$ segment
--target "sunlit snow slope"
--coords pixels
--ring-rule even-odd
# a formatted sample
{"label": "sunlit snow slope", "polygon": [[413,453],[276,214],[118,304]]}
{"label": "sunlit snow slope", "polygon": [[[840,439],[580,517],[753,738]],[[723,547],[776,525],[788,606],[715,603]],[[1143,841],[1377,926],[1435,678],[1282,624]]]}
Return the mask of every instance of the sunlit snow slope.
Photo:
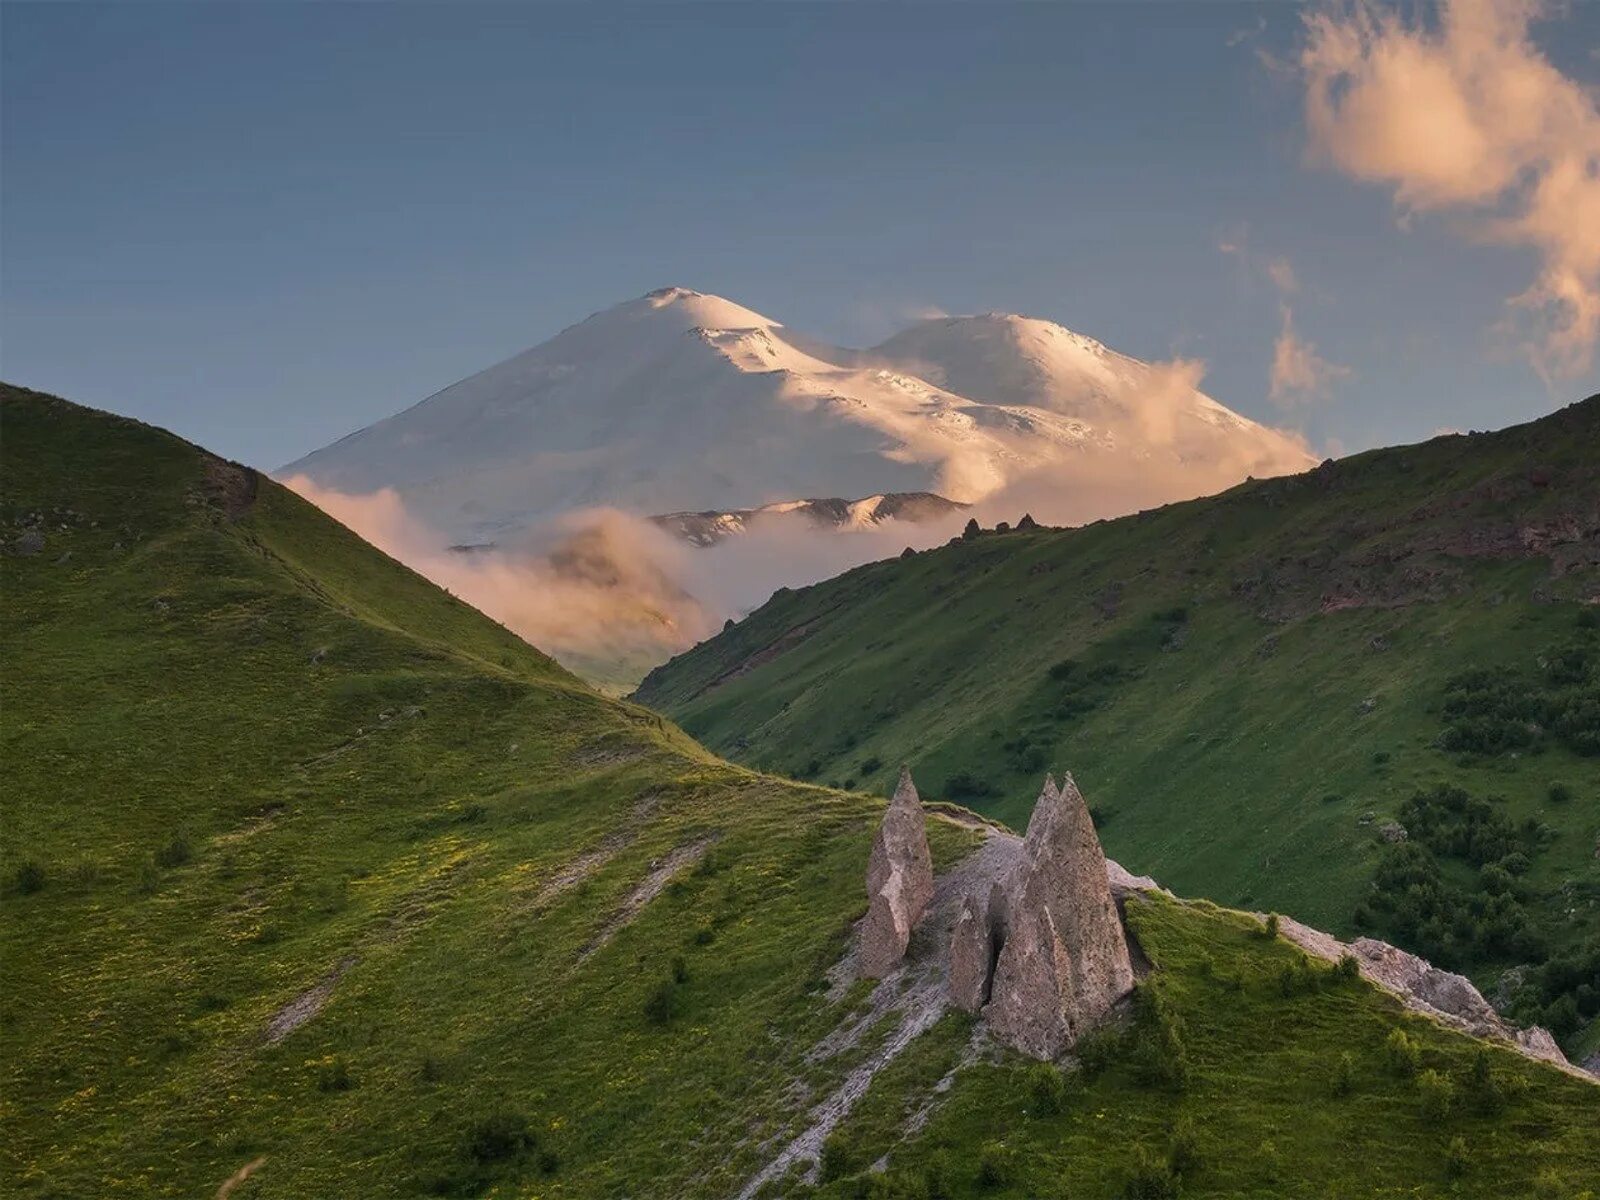
{"label": "sunlit snow slope", "polygon": [[720,298],[672,286],[597,314],[546,342],[283,468],[347,493],[395,487],[412,511],[455,540],[491,540],[568,510],[604,504],[640,514],[742,509],[803,497],[852,497],[891,492],[931,492],[965,503],[991,496],[1019,478],[1058,466],[1068,472],[1110,456],[1128,473],[1217,468],[1228,481],[1302,469],[1311,460],[1297,439],[1242,418],[1200,393],[1183,371],[1141,363],[1046,321],[1003,315],[927,320],[869,351],[836,349],[794,335],[772,319]]}

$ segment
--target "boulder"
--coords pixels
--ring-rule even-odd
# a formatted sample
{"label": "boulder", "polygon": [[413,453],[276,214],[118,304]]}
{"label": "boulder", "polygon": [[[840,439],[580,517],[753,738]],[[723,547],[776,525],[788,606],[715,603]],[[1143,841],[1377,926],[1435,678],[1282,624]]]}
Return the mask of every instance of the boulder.
{"label": "boulder", "polygon": [[903,960],[912,932],[926,911],[934,890],[932,866],[922,807],[908,769],[903,766],[898,784],[873,844],[867,874],[869,909],[861,930],[860,971],[864,977],[883,978]]}

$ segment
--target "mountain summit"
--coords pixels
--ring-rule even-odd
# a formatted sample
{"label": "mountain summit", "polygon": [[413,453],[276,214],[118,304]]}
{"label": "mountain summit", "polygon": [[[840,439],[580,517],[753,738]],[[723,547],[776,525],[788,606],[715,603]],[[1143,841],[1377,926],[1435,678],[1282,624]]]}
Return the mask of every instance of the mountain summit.
{"label": "mountain summit", "polygon": [[805,497],[846,497],[895,492],[932,492],[958,502],[982,501],[1035,472],[1063,481],[1113,460],[1118,478],[1200,471],[1203,484],[1180,484],[1162,499],[1306,467],[1312,459],[1296,438],[1240,417],[1195,389],[1191,371],[1142,363],[1047,321],[1002,314],[925,321],[867,351],[826,347],[735,301],[670,286],[601,312],[534,347],[283,468],[345,493],[391,487],[432,526],[463,542],[497,538],[566,511],[604,504],[643,515],[699,510],[736,510]]}

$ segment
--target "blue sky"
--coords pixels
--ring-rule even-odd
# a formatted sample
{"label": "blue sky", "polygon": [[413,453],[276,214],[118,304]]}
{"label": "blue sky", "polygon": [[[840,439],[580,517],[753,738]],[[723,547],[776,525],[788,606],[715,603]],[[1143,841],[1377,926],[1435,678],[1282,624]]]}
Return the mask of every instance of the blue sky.
{"label": "blue sky", "polygon": [[[1464,236],[1448,212],[1398,221],[1392,188],[1307,163],[1303,83],[1270,63],[1291,60],[1304,37],[1300,12],[1285,5],[656,5],[628,8],[457,4],[7,5],[0,9],[0,313],[4,378],[162,424],[231,456],[272,468],[541,340],[596,310],[671,282],[726,295],[806,332],[853,345],[879,340],[921,311],[1017,311],[1056,320],[1142,358],[1202,357],[1208,392],[1246,414],[1302,429],[1320,449],[1348,449],[1521,420],[1600,389],[1593,365],[1549,385],[1489,333],[1538,270],[1536,251]],[[1265,270],[1278,257],[1293,265],[1293,328],[1346,373],[1287,413],[1268,401],[1269,375],[1285,297]],[[1600,4],[1583,4],[1532,31],[1539,50],[1571,81],[1600,81]]]}

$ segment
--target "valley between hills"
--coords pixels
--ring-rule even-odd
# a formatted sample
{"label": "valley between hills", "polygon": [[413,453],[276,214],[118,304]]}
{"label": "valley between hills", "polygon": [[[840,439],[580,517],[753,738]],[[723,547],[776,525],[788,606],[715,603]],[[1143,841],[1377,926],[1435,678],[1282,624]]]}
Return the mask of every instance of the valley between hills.
{"label": "valley between hills", "polygon": [[[1305,952],[1295,915],[1315,923],[1314,886],[1345,887],[1369,864],[1331,838],[1291,856],[1289,806],[1313,813],[1302,842],[1406,815],[1360,790],[1379,767],[1401,788],[1439,775],[1476,798],[1497,785],[1518,844],[1480,869],[1503,870],[1551,952],[1582,944],[1587,910],[1561,931],[1542,899],[1564,871],[1583,881],[1581,837],[1595,810],[1583,725],[1540,720],[1536,746],[1425,749],[1452,727],[1491,739],[1503,698],[1429,699],[1450,677],[1511,659],[1516,705],[1585,687],[1588,658],[1554,679],[1532,646],[1589,644],[1579,600],[1594,567],[1562,532],[1591,508],[1593,403],[1480,443],[1362,459],[1314,473],[1079,531],[992,532],[786,595],[658,674],[640,694],[737,762],[718,757],[653,708],[603,697],[536,649],[379,551],[271,479],[145,425],[11,386],[0,392],[7,804],[2,952],[12,986],[0,1001],[5,1193],[18,1196],[1019,1197],[1584,1197],[1600,1179],[1595,1082],[1423,1014],[1354,970]],[[863,884],[899,753],[938,803],[920,804],[934,889],[966,878],[1003,831],[969,810],[987,808],[1021,829],[1045,766],[1071,768],[1112,856],[1171,889],[1132,886],[1118,914],[1140,978],[1120,1009],[1054,1064],[1006,1048],[976,1015],[941,1006],[923,1026],[905,1024],[929,919],[881,983],[848,970],[870,904]],[[1293,556],[1257,556],[1254,588],[1222,599],[1204,564],[1295,537],[1311,552],[1333,511],[1352,524],[1321,566],[1393,605],[1324,605]],[[1379,515],[1414,511],[1425,493],[1488,533],[1482,555],[1446,538],[1425,552],[1416,576],[1384,556],[1417,528]],[[1485,848],[1504,830],[1473,805],[1444,798],[1413,813],[1408,837],[1463,889],[1466,869],[1440,850],[1460,824]],[[1157,836],[1159,800],[1181,824],[1180,784],[1150,787],[1182,772],[1243,868],[1190,832],[1193,863]],[[855,656],[823,663],[846,597],[872,626]],[[1248,737],[1292,725],[1286,757],[1205,740],[1242,720]],[[1503,551],[1492,515],[1547,534],[1544,557]],[[1013,615],[1053,599],[1062,615],[1022,636]],[[1209,753],[1236,761],[1224,805]],[[1314,667],[1349,691],[1314,701]]]}

